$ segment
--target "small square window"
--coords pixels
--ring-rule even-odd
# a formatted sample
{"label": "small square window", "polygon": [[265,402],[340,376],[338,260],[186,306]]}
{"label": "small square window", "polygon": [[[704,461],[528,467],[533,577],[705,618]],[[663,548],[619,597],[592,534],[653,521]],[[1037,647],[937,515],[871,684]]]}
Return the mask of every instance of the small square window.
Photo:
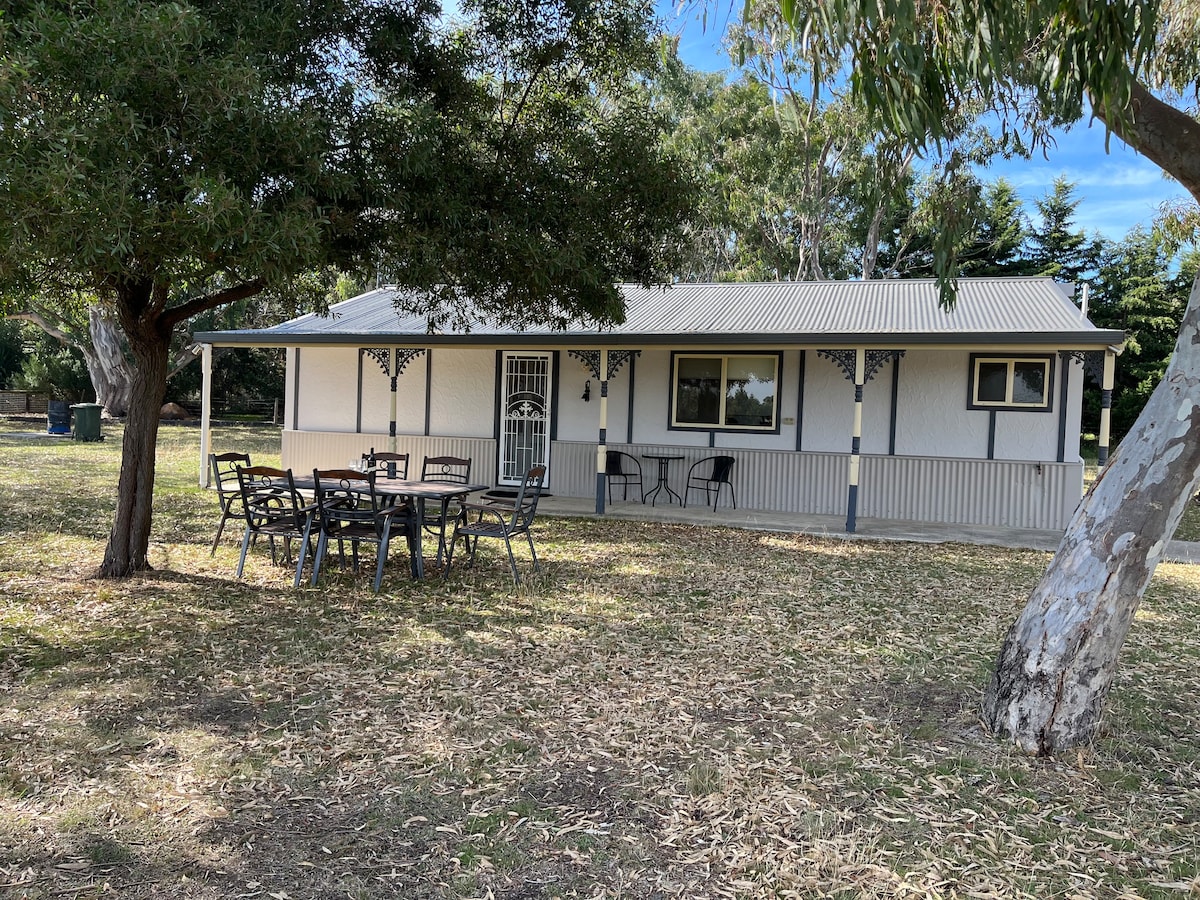
{"label": "small square window", "polygon": [[1044,411],[1051,411],[1050,385],[1053,379],[1053,357],[995,357],[973,354],[970,367],[968,408]]}

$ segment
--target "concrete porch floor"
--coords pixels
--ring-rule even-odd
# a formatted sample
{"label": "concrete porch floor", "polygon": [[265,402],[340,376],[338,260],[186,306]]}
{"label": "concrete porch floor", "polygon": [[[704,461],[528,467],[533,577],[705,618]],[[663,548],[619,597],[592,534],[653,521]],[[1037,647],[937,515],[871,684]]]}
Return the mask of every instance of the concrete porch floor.
{"label": "concrete porch floor", "polygon": [[[698,525],[715,525],[765,531],[806,534],[834,539],[939,543],[952,542],[978,545],[1054,551],[1062,537],[1059,531],[858,518],[855,534],[846,534],[844,516],[791,514],[720,506],[715,513],[708,507],[691,505],[685,509],[676,504],[648,504],[618,501],[607,505],[605,517],[650,522],[665,522]],[[539,512],[550,516],[595,517],[595,499],[548,496],[539,501]],[[1167,561],[1200,563],[1200,543],[1171,541],[1166,556]]]}

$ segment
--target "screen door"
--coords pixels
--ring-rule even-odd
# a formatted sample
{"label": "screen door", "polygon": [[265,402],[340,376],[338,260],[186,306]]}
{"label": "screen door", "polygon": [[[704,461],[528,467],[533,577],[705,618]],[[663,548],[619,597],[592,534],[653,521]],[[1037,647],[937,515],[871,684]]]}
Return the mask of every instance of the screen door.
{"label": "screen door", "polygon": [[550,444],[549,413],[551,406],[551,353],[505,353],[503,357],[503,389],[498,482],[502,484],[520,484],[529,468],[535,465],[548,465]]}

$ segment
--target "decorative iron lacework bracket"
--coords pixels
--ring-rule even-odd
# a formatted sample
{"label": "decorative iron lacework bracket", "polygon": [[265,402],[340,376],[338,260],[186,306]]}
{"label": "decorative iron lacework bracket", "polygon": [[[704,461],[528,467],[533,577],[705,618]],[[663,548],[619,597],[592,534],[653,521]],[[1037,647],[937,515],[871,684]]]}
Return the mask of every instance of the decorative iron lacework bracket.
{"label": "decorative iron lacework bracket", "polygon": [[[897,360],[905,355],[906,350],[865,350],[864,383],[872,380],[876,372],[884,365],[890,361]],[[817,355],[830,360],[841,369],[846,380],[853,381],[854,377],[856,350],[850,349],[817,349]]]}
{"label": "decorative iron lacework bracket", "polygon": [[[567,354],[582,362],[590,371],[592,377],[600,381],[600,350],[568,350]],[[610,379],[614,377],[623,365],[636,356],[640,356],[642,350],[615,351],[609,350],[608,355],[608,375]]]}
{"label": "decorative iron lacework bracket", "polygon": [[[408,364],[414,359],[426,353],[426,348],[394,348],[395,356],[395,367],[394,372],[396,376],[400,375]],[[388,348],[361,348],[360,353],[369,357],[375,361],[385,375],[392,374],[389,370],[390,353]]]}
{"label": "decorative iron lacework bracket", "polygon": [[1065,361],[1075,359],[1083,365],[1085,375],[1098,385],[1102,384],[1105,355],[1104,351],[1064,350],[1059,352],[1060,357]]}

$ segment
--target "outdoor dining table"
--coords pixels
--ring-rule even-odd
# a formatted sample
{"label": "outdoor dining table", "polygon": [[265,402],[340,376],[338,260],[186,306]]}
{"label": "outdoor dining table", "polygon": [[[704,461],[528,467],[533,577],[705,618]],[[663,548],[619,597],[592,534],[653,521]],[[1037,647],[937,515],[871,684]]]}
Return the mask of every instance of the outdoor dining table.
{"label": "outdoor dining table", "polygon": [[[375,480],[375,492],[382,496],[396,498],[397,502],[411,501],[415,503],[417,508],[416,532],[414,536],[412,568],[414,577],[419,579],[424,577],[424,567],[420,523],[424,519],[426,504],[431,501],[439,503],[441,512],[441,527],[439,531],[437,559],[441,559],[446,550],[445,535],[450,502],[474,492],[487,490],[492,486],[485,484],[464,484],[382,477],[377,476]],[[311,492],[315,490],[315,479],[310,476],[300,476],[293,479],[298,490]]]}

